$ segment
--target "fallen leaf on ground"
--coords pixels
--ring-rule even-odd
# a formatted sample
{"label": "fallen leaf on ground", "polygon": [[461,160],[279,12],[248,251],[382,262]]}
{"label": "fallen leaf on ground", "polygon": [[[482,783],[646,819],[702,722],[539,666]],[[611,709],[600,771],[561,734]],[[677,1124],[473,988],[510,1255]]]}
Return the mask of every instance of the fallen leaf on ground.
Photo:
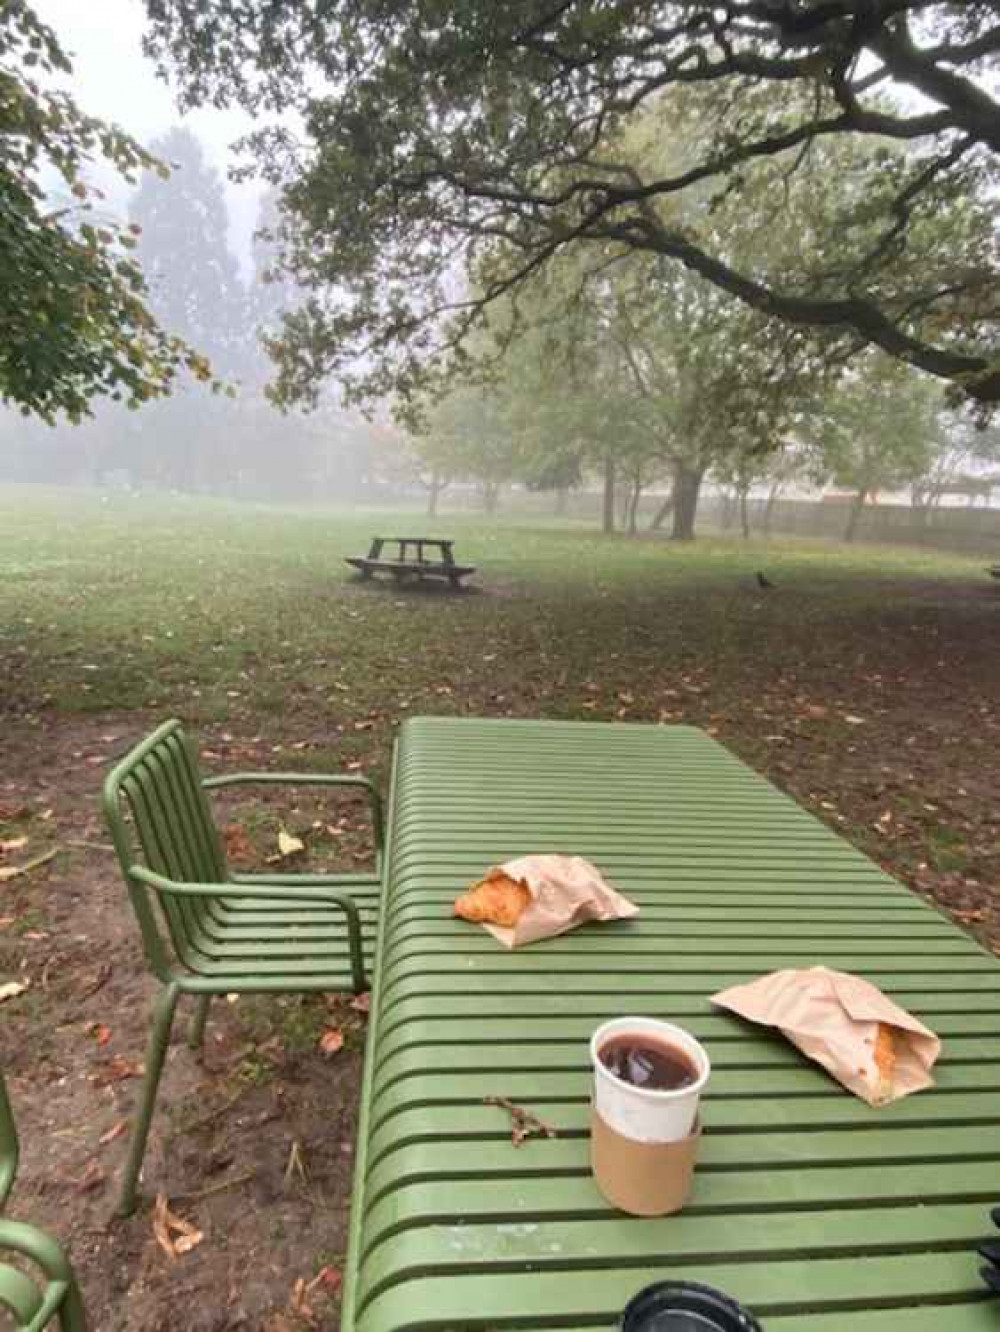
{"label": "fallen leaf on ground", "polygon": [[279,852],[282,857],[288,857],[297,853],[304,851],[305,847],[301,839],[289,833],[283,827],[279,829],[277,840]]}
{"label": "fallen leaf on ground", "polygon": [[223,831],[223,838],[226,854],[229,860],[238,863],[252,863],[255,857],[255,849],[244,827],[236,823],[226,825]]}
{"label": "fallen leaf on ground", "polygon": [[27,862],[23,865],[0,868],[0,882],[5,882],[27,873],[52,860],[57,854],[57,849],[53,849],[48,852]]}
{"label": "fallen leaf on ground", "polygon": [[91,1192],[104,1184],[106,1177],[104,1172],[96,1161],[92,1161],[87,1167],[83,1174],[76,1182],[77,1190],[81,1193]]}
{"label": "fallen leaf on ground", "polygon": [[92,1075],[92,1080],[98,1087],[125,1080],[129,1078],[142,1076],[144,1072],[144,1065],[140,1062],[128,1059],[121,1055],[115,1055],[106,1063],[101,1066],[96,1073]]}
{"label": "fallen leaf on ground", "polygon": [[111,1039],[112,1033],[111,1029],[106,1023],[93,1023],[88,1029],[91,1035],[93,1035],[99,1046],[106,1046]]}
{"label": "fallen leaf on ground", "polygon": [[157,1243],[172,1259],[176,1259],[189,1251],[202,1242],[204,1236],[196,1227],[170,1210],[167,1196],[161,1193],[157,1195],[153,1217],[153,1230]]}
{"label": "fallen leaf on ground", "polygon": [[0,986],[0,1002],[16,997],[26,991],[29,987],[29,983],[15,982],[11,981]]}
{"label": "fallen leaf on ground", "polygon": [[19,849],[27,845],[28,839],[27,835],[23,835],[12,839],[4,840],[0,839],[0,854],[5,854]]}
{"label": "fallen leaf on ground", "polygon": [[315,1313],[307,1300],[308,1288],[304,1278],[298,1278],[293,1285],[290,1303],[290,1307],[297,1317],[312,1327],[318,1326]]}
{"label": "fallen leaf on ground", "polygon": [[126,1118],[118,1121],[98,1139],[100,1145],[107,1145],[118,1138],[127,1130],[129,1121]]}
{"label": "fallen leaf on ground", "polygon": [[310,1293],[320,1285],[333,1297],[340,1292],[343,1281],[343,1275],[341,1269],[331,1265],[327,1265],[321,1268],[319,1272],[308,1285],[305,1289]]}
{"label": "fallen leaf on ground", "polygon": [[851,725],[860,725],[865,724],[865,719],[861,717],[851,714],[844,714],[843,719],[846,722]]}
{"label": "fallen leaf on ground", "polygon": [[339,1029],[329,1028],[323,1032],[318,1043],[321,1051],[327,1056],[331,1056],[339,1052],[344,1047],[344,1035]]}

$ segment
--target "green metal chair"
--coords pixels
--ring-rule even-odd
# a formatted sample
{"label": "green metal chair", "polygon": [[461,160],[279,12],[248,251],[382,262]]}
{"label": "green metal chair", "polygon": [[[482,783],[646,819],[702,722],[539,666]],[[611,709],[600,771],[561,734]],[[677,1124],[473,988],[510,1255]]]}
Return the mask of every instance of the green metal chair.
{"label": "green metal chair", "polygon": [[[0,1253],[17,1255],[39,1268],[44,1282],[19,1268],[0,1261],[0,1308],[12,1317],[18,1332],[41,1332],[57,1313],[62,1332],[86,1332],[84,1308],[74,1273],[62,1248],[55,1239],[35,1226],[0,1218]],[[3,1078],[0,1073],[0,1210],[4,1205],[13,1185],[18,1162],[18,1140],[14,1121]]]}
{"label": "green metal chair", "polygon": [[[122,1216],[135,1210],[137,1184],[177,1001],[183,993],[197,998],[190,1043],[194,1049],[201,1045],[211,996],[239,992],[363,991],[367,987],[365,948],[371,946],[378,907],[383,835],[382,805],[372,784],[362,777],[335,774],[247,772],[202,780],[194,751],[177,720],[166,722],[130,752],[107,776],[103,794],[104,812],[141,931],[147,962],[164,987],[156,1002],[141,1099],[129,1149],[118,1210]],[[205,792],[227,786],[261,783],[306,784],[363,790],[369,798],[376,849],[375,874],[290,874],[246,875],[230,873]]]}

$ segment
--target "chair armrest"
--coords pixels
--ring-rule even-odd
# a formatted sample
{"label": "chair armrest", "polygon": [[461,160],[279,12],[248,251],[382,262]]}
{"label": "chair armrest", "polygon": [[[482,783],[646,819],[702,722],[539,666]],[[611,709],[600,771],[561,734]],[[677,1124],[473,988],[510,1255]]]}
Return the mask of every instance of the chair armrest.
{"label": "chair armrest", "polygon": [[308,873],[304,874],[264,873],[230,873],[229,880],[231,884],[290,886],[344,886],[349,888],[376,885],[382,885],[379,875],[360,873]]}
{"label": "chair armrest", "polygon": [[156,873],[141,865],[132,865],[129,869],[130,878],[168,897],[250,898],[258,898],[263,901],[312,902],[339,907],[343,912],[346,920],[353,983],[358,994],[368,987],[364,969],[361,924],[357,905],[349,893],[339,893],[319,883],[289,884],[269,880],[211,883],[174,881]]}
{"label": "chair armrest", "polygon": [[381,797],[371,781],[364,777],[338,774],[249,771],[210,777],[202,779],[202,789],[212,790],[235,785],[268,784],[289,785],[315,785],[361,789],[368,794],[372,815],[373,832],[375,837],[377,870],[380,874],[384,839],[384,821]]}
{"label": "chair armrest", "polygon": [[25,1300],[25,1312],[30,1314],[30,1321],[24,1324],[24,1332],[38,1332],[47,1327],[56,1312],[61,1309],[62,1326],[68,1329],[84,1327],[83,1305],[72,1269],[60,1244],[49,1234],[29,1224],[4,1220],[0,1224],[0,1250],[15,1253],[37,1265],[47,1277],[47,1286],[41,1291],[33,1279],[5,1266],[0,1268],[0,1284],[11,1303],[6,1306],[16,1308],[18,1299]]}

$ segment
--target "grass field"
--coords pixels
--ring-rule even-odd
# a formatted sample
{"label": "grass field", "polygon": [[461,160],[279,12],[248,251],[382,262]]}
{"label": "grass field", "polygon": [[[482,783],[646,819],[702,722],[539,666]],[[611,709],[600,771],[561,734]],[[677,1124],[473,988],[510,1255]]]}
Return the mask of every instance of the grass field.
{"label": "grass field", "polygon": [[[385,785],[395,727],[407,714],[446,713],[694,723],[704,727],[992,946],[1000,947],[1000,593],[975,560],[896,548],[704,539],[686,547],[657,539],[605,538],[579,524],[444,516],[429,527],[422,515],[327,512],[0,487],[0,842],[15,842],[0,867],[58,848],[45,868],[0,885],[0,982],[17,977],[30,988],[3,1006],[3,1054],[27,1148],[18,1210],[70,1237],[99,1329],[173,1329],[179,1300],[199,1314],[187,1329],[335,1327],[336,1276],[311,1296],[314,1325],[294,1306],[293,1285],[341,1262],[360,1036],[357,1013],[295,1001],[218,1007],[204,1067],[179,1048],[172,1052],[146,1170],[205,1231],[205,1242],[175,1266],[156,1248],[147,1214],[107,1227],[124,1137],[107,1138],[131,1108],[150,994],[133,925],[96,811],[106,766],[160,718],[180,714],[208,752],[207,766],[363,767]],[[481,570],[467,594],[357,582],[341,557],[364,552],[371,535],[403,528],[455,538],[457,556]],[[280,819],[305,836],[316,855],[366,856],[364,833],[349,820],[329,839],[311,835],[313,810],[237,806],[224,815],[264,856]],[[349,1034],[344,1053],[332,1064],[316,1051],[316,1034],[334,1020]],[[307,1170],[288,1172],[297,1145]],[[757,569],[776,585],[761,591]]]}

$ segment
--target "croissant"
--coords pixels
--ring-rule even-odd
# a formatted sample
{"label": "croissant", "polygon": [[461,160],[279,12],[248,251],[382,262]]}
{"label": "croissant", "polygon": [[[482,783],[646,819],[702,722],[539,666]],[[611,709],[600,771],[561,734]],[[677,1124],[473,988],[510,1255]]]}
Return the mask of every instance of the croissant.
{"label": "croissant", "polygon": [[502,873],[490,876],[476,884],[454,902],[454,915],[473,923],[487,923],[509,928],[516,925],[522,913],[531,900],[531,895],[526,885]]}
{"label": "croissant", "polygon": [[895,1041],[893,1027],[884,1023],[879,1023],[874,1048],[874,1059],[879,1079],[877,1098],[879,1102],[891,1100],[892,1096],[896,1057]]}

